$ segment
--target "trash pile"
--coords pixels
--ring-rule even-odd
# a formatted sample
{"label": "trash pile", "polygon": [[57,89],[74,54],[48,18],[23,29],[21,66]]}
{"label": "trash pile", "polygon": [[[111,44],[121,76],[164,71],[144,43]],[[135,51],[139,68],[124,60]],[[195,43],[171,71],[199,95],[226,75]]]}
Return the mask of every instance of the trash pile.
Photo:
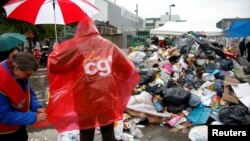
{"label": "trash pile", "polygon": [[[137,126],[146,121],[146,123],[172,127],[177,133],[178,131],[189,133],[190,140],[195,140],[193,135],[198,131],[202,131],[204,135],[200,139],[206,139],[207,135],[204,134],[205,129],[207,133],[207,125],[213,124],[220,125],[250,125],[250,92],[250,63],[243,58],[241,58],[238,49],[231,47],[224,47],[218,43],[207,39],[205,34],[190,32],[177,37],[174,41],[172,47],[164,48],[154,45],[149,47],[139,46],[129,49],[128,55],[140,73],[141,79],[128,103],[126,112],[124,115],[123,126],[123,130],[120,129],[120,136],[116,139],[123,139],[121,132],[125,130],[131,135],[131,139],[138,139],[143,136],[140,130]],[[119,121],[118,126],[122,124]]]}

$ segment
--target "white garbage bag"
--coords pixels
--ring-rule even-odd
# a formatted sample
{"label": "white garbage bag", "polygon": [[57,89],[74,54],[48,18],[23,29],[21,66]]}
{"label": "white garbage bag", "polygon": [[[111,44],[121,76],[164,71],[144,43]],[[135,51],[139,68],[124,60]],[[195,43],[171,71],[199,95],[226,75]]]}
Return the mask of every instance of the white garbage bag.
{"label": "white garbage bag", "polygon": [[139,62],[139,61],[143,60],[143,59],[146,55],[146,53],[141,51],[135,51],[131,52],[128,56],[131,60],[135,62]]}
{"label": "white garbage bag", "polygon": [[58,134],[57,139],[57,141],[80,141],[80,137],[79,130],[71,130],[73,131],[69,131],[63,132]]}

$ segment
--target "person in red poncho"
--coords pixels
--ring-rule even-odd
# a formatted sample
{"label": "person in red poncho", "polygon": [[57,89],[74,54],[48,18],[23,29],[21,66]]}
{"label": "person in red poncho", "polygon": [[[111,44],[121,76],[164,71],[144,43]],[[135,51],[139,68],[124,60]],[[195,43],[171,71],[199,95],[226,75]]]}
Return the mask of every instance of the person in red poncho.
{"label": "person in red poncho", "polygon": [[133,64],[129,59],[116,45],[100,36],[96,27],[92,20],[88,19],[79,23],[74,38],[66,41],[55,46],[48,59],[48,77],[49,81],[50,95],[47,109],[48,119],[52,125],[59,133],[61,132],[79,129],[80,131],[80,141],[93,141],[95,128],[100,126],[102,136],[104,141],[114,141],[114,122],[123,118],[123,113],[134,89],[140,79],[139,74]]}

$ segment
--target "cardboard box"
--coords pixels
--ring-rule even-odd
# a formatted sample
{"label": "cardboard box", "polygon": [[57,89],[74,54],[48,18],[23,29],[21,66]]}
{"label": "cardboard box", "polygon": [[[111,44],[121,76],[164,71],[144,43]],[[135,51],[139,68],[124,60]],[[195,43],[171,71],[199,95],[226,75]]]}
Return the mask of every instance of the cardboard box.
{"label": "cardboard box", "polygon": [[240,83],[237,79],[229,77],[225,77],[224,84],[224,91],[222,95],[223,100],[229,102],[236,104],[239,104],[239,99],[235,96],[235,92],[230,88],[232,84],[233,85],[236,85]]}

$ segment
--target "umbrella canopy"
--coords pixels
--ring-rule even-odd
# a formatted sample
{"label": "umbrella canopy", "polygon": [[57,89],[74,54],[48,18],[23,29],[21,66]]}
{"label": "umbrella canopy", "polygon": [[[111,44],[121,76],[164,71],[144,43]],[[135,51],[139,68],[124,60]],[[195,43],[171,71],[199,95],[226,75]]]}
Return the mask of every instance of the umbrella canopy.
{"label": "umbrella canopy", "polygon": [[86,0],[11,0],[2,8],[4,8],[7,14],[7,18],[12,18],[25,21],[34,24],[55,24],[55,33],[56,31],[56,24],[61,24],[63,25],[72,23],[77,22],[84,19],[85,18],[89,18],[98,13],[99,11],[95,6],[88,1]]}
{"label": "umbrella canopy", "polygon": [[[86,16],[91,17],[95,14],[97,14],[99,11],[96,7],[86,0],[10,0],[4,7],[5,10],[7,14],[7,18],[12,18],[25,21],[34,24],[61,24],[63,25],[72,23],[77,22],[81,20]],[[54,11],[55,13],[55,18],[54,15]]]}
{"label": "umbrella canopy", "polygon": [[5,33],[1,35],[0,36],[0,51],[4,51],[9,50],[15,47],[20,44],[24,43],[26,40],[26,36],[23,35],[18,33]]}

